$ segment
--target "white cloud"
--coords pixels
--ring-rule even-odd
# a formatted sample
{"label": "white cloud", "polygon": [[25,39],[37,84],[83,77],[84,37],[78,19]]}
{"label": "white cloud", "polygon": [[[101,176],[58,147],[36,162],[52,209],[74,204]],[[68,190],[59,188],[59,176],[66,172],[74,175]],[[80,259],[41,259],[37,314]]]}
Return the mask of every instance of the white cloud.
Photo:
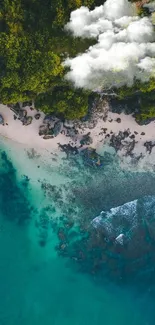
{"label": "white cloud", "polygon": [[112,86],[118,87],[125,84],[129,86],[133,84],[135,78],[144,81],[148,80],[150,76],[155,75],[155,35],[153,25],[148,17],[141,18],[135,15],[135,11],[133,5],[126,0],[107,0],[104,5],[97,7],[92,11],[85,7],[76,10],[71,13],[70,21],[65,28],[73,33],[74,36],[89,37],[96,37],[97,43],[89,48],[85,53],[81,54],[74,58],[68,58],[64,64],[70,67],[70,71],[67,73],[66,78],[72,81],[76,87],[83,87],[89,89],[97,89],[108,88]]}

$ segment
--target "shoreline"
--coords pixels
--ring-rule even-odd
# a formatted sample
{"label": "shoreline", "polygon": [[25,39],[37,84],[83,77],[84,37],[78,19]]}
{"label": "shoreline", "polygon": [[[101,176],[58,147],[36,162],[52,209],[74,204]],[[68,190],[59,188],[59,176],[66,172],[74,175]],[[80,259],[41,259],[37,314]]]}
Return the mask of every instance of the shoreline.
{"label": "shoreline", "polygon": [[[155,127],[155,120],[146,125],[139,125],[131,115],[121,114],[111,112],[107,102],[102,102],[102,109],[94,112],[89,120],[81,122],[82,121],[67,121],[63,123],[53,116],[51,121],[43,112],[39,112],[27,106],[22,109],[27,111],[27,117],[31,116],[32,120],[31,125],[23,125],[21,120],[18,117],[14,118],[15,114],[8,106],[0,104],[0,114],[4,120],[4,125],[0,125],[0,135],[3,139],[10,140],[23,146],[24,145],[28,149],[34,149],[41,153],[46,152],[56,154],[63,153],[63,146],[72,149],[76,148],[77,152],[90,147],[95,149],[98,154],[102,156],[109,146],[113,152],[116,152],[122,162],[128,165],[134,165],[133,161],[137,161],[138,166],[146,165],[147,161],[148,161],[149,168],[155,164],[155,139],[154,135]],[[39,135],[39,129],[45,128],[45,130],[50,123],[49,131],[53,130],[56,124],[58,126],[57,131],[58,135],[44,135]],[[39,119],[34,119],[36,114],[40,115]]]}

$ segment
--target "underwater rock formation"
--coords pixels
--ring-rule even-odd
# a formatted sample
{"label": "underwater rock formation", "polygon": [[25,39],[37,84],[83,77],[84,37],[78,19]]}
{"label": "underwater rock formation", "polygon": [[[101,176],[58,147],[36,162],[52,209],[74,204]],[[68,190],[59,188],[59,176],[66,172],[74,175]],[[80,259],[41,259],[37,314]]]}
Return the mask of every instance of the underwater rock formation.
{"label": "underwater rock formation", "polygon": [[[154,281],[155,277],[155,196],[145,196],[145,197],[129,202],[115,208],[112,208],[108,211],[102,211],[100,215],[92,220],[89,219],[87,224],[85,224],[83,229],[82,220],[79,220],[79,225],[74,235],[74,242],[70,238],[70,231],[66,228],[65,224],[61,226],[65,234],[65,240],[59,239],[60,244],[57,249],[61,255],[69,258],[80,266],[80,270],[94,275],[98,274],[101,279],[103,275],[105,275],[112,280],[123,283],[133,282],[137,283],[137,279],[140,279],[140,284],[143,280],[143,284],[149,280]],[[75,230],[73,226],[72,231]]]}

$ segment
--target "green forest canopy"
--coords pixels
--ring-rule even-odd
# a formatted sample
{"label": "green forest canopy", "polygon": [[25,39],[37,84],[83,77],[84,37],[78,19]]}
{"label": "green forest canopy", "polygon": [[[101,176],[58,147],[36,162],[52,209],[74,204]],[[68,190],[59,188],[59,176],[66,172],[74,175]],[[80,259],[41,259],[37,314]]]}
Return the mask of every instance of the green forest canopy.
{"label": "green forest canopy", "polygon": [[[46,112],[51,112],[60,113],[69,118],[80,118],[86,114],[88,106],[88,100],[90,93],[80,89],[75,89],[68,83],[64,79],[65,70],[61,63],[65,52],[74,57],[77,53],[85,51],[93,41],[74,38],[63,31],[63,27],[69,19],[71,11],[83,5],[90,7],[92,9],[97,5],[103,4],[103,0],[6,0],[0,0],[0,102],[5,104],[21,102],[33,99],[38,107]],[[126,89],[122,89],[121,96],[125,96],[134,90]],[[155,88],[153,80],[153,89]]]}

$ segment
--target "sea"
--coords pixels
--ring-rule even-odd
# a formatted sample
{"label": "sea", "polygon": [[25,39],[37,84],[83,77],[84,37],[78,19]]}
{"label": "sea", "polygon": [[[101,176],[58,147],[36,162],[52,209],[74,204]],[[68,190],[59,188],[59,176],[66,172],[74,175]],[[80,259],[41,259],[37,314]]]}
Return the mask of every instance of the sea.
{"label": "sea", "polygon": [[[0,325],[142,325],[155,325],[155,285],[154,262],[155,248],[152,234],[147,240],[148,250],[146,254],[149,259],[149,269],[147,269],[147,262],[134,264],[137,256],[131,256],[137,248],[139,261],[143,260],[143,246],[136,246],[141,238],[137,232],[136,239],[127,237],[127,241],[131,240],[133,244],[130,256],[125,257],[123,267],[121,263],[124,251],[119,250],[117,255],[114,249],[116,242],[102,235],[98,241],[99,233],[92,226],[92,221],[103,211],[110,211],[114,208],[145,198],[155,198],[155,173],[152,171],[125,169],[114,152],[104,151],[102,168],[90,164],[80,155],[70,154],[66,156],[63,152],[59,154],[51,152],[42,152],[34,148],[25,147],[10,140],[1,138],[0,143]],[[114,217],[116,210],[112,210]],[[135,266],[133,271],[131,264]],[[129,222],[126,227],[130,228]],[[144,222],[145,217],[142,212]],[[124,270],[124,265],[128,266]]]}

